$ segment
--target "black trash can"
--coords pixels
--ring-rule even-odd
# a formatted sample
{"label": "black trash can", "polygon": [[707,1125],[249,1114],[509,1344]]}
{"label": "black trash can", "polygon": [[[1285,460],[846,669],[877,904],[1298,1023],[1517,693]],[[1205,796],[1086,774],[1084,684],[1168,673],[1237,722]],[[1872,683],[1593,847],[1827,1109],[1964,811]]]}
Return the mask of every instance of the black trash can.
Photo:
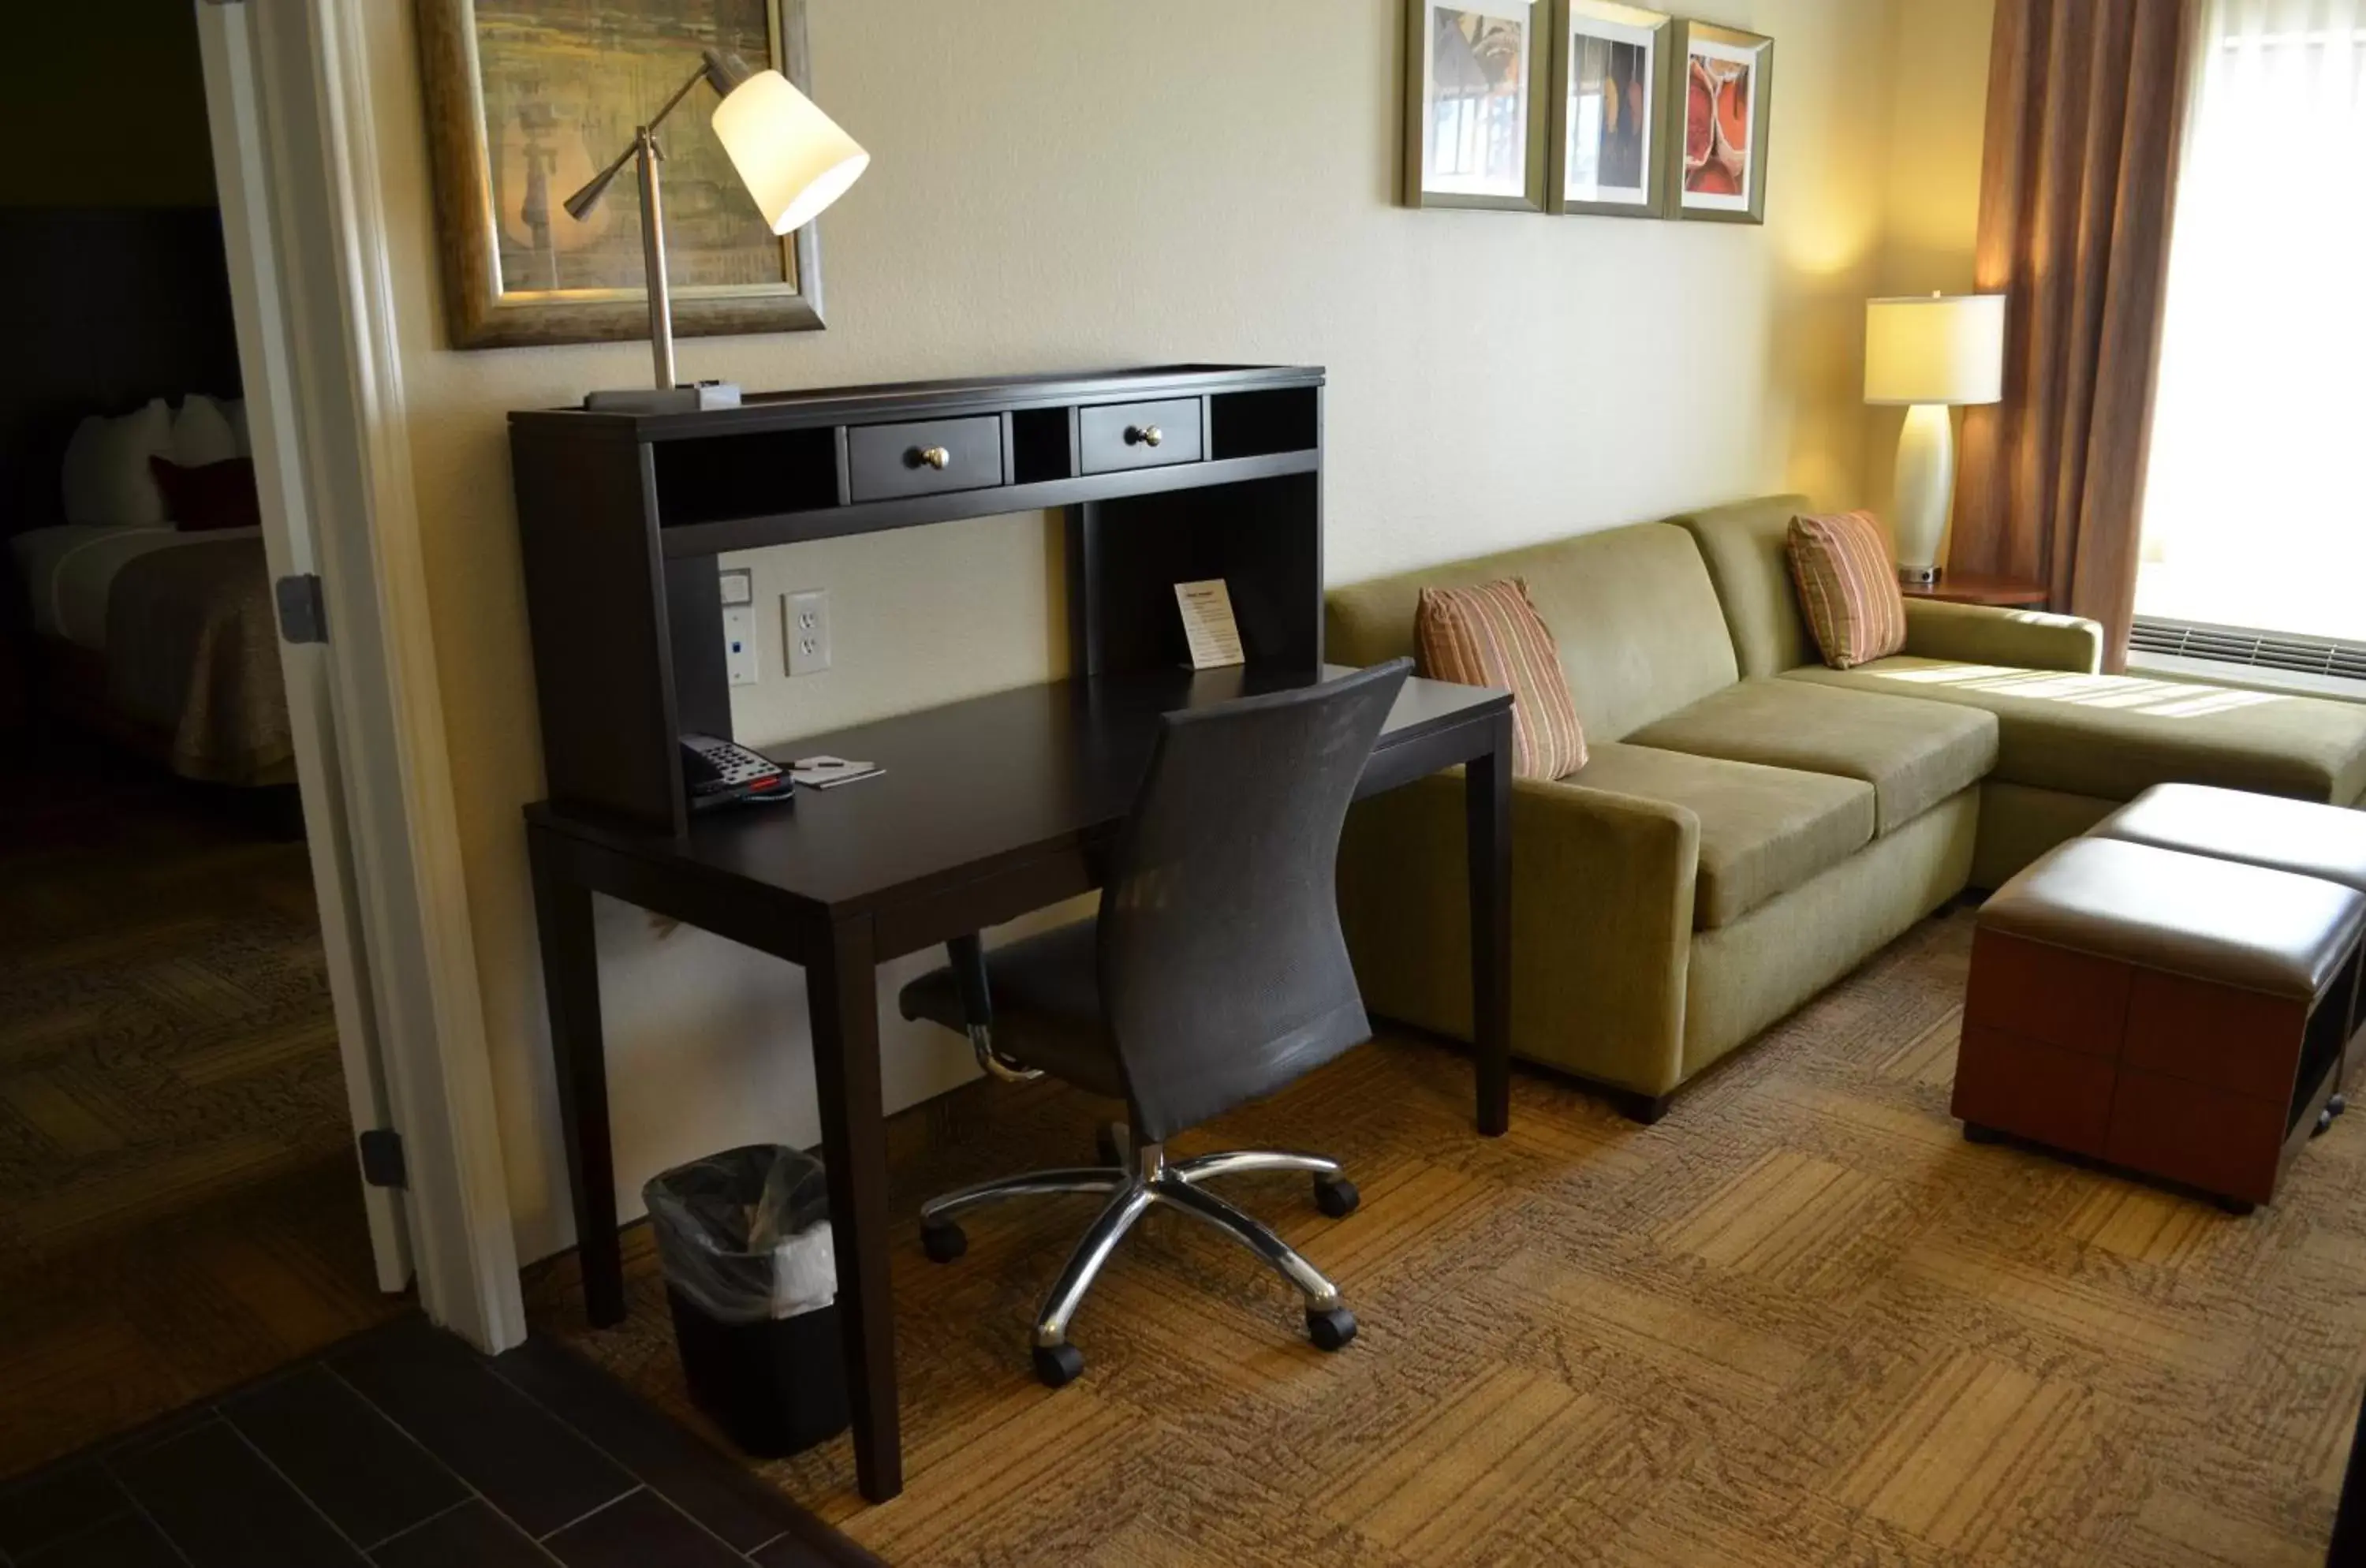
{"label": "black trash can", "polygon": [[751,1455],[772,1458],[802,1450],[843,1432],[849,1425],[825,1176],[819,1160],[792,1148],[751,1145],[661,1172],[646,1184],[643,1195],[656,1232],[681,1360],[693,1399],[740,1448]]}

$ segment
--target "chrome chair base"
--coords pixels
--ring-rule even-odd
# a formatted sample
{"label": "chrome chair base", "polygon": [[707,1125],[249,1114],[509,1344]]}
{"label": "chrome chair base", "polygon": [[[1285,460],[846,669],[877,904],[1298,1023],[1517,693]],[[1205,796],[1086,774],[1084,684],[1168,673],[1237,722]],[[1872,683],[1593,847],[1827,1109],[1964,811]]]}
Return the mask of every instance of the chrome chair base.
{"label": "chrome chair base", "polygon": [[1104,1193],[1108,1201],[1077,1243],[1044,1300],[1033,1325],[1032,1341],[1038,1375],[1056,1388],[1081,1371],[1082,1358],[1067,1341],[1067,1325],[1124,1234],[1155,1203],[1174,1207],[1240,1243],[1275,1269],[1303,1295],[1310,1336],[1324,1349],[1340,1349],[1355,1336],[1355,1323],[1332,1282],[1264,1224],[1201,1186],[1211,1179],[1256,1171],[1299,1171],[1313,1176],[1319,1207],[1335,1218],[1353,1212],[1358,1198],[1336,1162],[1322,1156],[1286,1151],[1230,1151],[1167,1163],[1160,1145],[1149,1144],[1131,1152],[1131,1163],[1045,1170],[978,1183],[930,1200],[921,1209],[923,1246],[932,1259],[948,1262],[966,1249],[955,1217],[972,1209],[1012,1199],[1057,1194]]}

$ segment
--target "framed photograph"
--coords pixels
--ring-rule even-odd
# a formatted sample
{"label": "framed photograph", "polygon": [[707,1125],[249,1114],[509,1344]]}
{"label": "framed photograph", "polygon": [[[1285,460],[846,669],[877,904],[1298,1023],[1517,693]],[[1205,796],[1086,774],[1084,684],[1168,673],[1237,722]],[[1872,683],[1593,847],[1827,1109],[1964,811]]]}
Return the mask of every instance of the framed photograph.
{"label": "framed photograph", "polygon": [[1664,211],[1667,161],[1662,152],[1664,106],[1672,81],[1673,19],[1667,15],[1606,0],[1555,0],[1553,28],[1556,55],[1552,80],[1550,210],[1566,214],[1660,217]]}
{"label": "framed photograph", "polygon": [[1672,95],[1671,136],[1680,150],[1673,212],[1682,219],[1763,223],[1764,216],[1767,132],[1769,126],[1773,39],[1763,36],[1696,20],[1676,23],[1676,52],[1684,81],[1682,91]]}
{"label": "framed photograph", "polygon": [[1548,182],[1547,85],[1552,75],[1548,0],[1408,0],[1406,50],[1408,97],[1404,112],[1404,200],[1408,206],[1544,211]]}
{"label": "framed photograph", "polygon": [[[453,347],[474,348],[634,339],[648,333],[637,186],[628,171],[581,223],[566,213],[564,200],[630,142],[636,131],[699,66],[703,49],[718,47],[809,86],[803,0],[418,0],[417,10],[447,323]],[[704,85],[664,126],[666,230],[676,334],[707,335],[822,327],[819,248],[811,225],[785,238],[772,233],[709,128],[715,96]]]}

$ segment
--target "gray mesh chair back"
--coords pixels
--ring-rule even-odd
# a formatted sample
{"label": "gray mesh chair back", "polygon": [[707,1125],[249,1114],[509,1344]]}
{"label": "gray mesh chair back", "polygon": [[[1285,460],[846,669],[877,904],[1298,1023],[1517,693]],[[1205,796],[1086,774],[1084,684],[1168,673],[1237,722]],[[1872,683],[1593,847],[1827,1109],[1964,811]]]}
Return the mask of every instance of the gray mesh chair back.
{"label": "gray mesh chair back", "polygon": [[1380,730],[1412,666],[1402,659],[1318,685],[1167,715],[1106,884],[1098,927],[1102,1003],[1140,1136],[1155,1142],[1283,1086],[1370,1036],[1337,914],[1335,863],[1345,815]]}

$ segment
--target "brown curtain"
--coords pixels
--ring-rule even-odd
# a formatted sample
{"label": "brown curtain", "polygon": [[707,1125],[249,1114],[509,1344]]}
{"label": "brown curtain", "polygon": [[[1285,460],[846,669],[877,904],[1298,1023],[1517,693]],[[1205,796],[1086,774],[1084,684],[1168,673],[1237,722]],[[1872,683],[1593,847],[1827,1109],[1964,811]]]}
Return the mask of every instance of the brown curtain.
{"label": "brown curtain", "polygon": [[2121,669],[2133,610],[2146,468],[2183,107],[2196,25],[2194,0],[1997,0],[1977,239],[1977,288],[2010,295],[2004,400],[1966,412],[1949,561],[1958,570],[2008,573],[2045,582],[2055,609],[2095,618],[2106,627],[2107,668]]}

